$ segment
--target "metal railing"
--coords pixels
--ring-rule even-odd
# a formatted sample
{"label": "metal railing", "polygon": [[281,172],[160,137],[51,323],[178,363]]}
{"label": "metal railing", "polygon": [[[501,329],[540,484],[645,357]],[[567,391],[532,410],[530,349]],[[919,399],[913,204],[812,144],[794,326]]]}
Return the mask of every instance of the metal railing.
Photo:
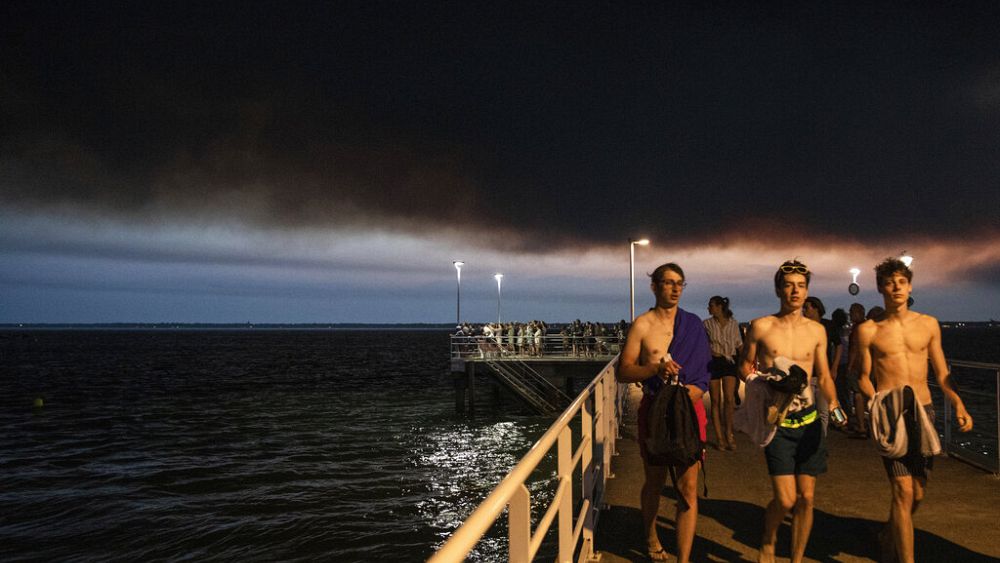
{"label": "metal railing", "polygon": [[496,361],[492,358],[487,358],[485,361],[497,377],[505,382],[513,390],[540,413],[545,414],[556,412],[565,407],[571,402],[570,398],[557,387],[522,360],[516,358],[503,361]]}
{"label": "metal railing", "polygon": [[501,338],[478,335],[465,336],[451,335],[451,358],[456,359],[465,358],[470,359],[492,357],[503,359],[513,358],[528,359],[552,358],[609,359],[620,352],[621,343],[619,338],[614,334],[592,337],[566,337],[556,334],[542,336],[537,346],[532,338],[530,344],[526,339],[519,343],[516,336],[513,342],[505,335]]}
{"label": "metal railing", "polygon": [[[610,477],[611,456],[615,450],[619,424],[618,406],[622,403],[621,395],[627,386],[619,385],[614,377],[618,358],[613,358],[575,399],[512,470],[430,559],[431,563],[462,562],[501,515],[508,508],[509,562],[530,562],[537,553],[551,525],[557,518],[558,562],[570,562],[575,551],[579,562],[594,557],[593,535],[603,501],[606,480]],[[557,458],[556,492],[533,532],[531,495],[526,485],[541,461],[552,451],[554,446]],[[579,510],[573,514],[573,476],[578,467],[581,481]],[[580,438],[578,446],[573,450],[571,423],[579,419]]]}
{"label": "metal railing", "polygon": [[[953,431],[954,418],[951,403],[944,398],[939,386],[929,382],[930,387],[937,392],[938,399],[943,403],[943,416],[939,426],[943,428],[943,445],[947,453],[970,464],[996,474],[1000,474],[1000,393],[1000,364],[952,360],[947,363],[953,378],[962,380],[963,384],[959,394],[974,422],[974,429],[968,433]],[[989,372],[993,373],[993,393],[971,389],[965,376],[967,372],[985,372],[981,382],[986,383]],[[962,377],[955,377],[957,368]]]}

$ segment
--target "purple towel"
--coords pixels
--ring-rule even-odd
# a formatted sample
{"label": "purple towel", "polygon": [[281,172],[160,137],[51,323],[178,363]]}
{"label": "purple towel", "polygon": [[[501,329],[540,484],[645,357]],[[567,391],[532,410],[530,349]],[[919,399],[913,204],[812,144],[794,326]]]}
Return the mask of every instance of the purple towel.
{"label": "purple towel", "polygon": [[[674,336],[668,351],[675,362],[682,366],[679,377],[681,383],[687,385],[693,385],[706,392],[709,386],[710,376],[708,366],[711,360],[711,355],[708,337],[701,319],[697,315],[678,308],[674,323]],[[642,382],[647,390],[655,393],[662,385],[662,380],[654,376]]]}

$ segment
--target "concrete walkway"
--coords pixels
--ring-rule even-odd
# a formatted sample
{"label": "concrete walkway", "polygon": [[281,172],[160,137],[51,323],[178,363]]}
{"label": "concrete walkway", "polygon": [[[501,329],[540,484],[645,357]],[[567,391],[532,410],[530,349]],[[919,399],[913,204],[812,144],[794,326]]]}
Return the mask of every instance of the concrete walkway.
{"label": "concrete walkway", "polygon": [[[833,562],[865,562],[878,560],[876,533],[887,518],[890,493],[886,475],[879,457],[870,441],[848,438],[845,434],[831,430],[829,438],[829,471],[817,479],[814,528],[806,552],[806,561]],[[917,561],[958,563],[1000,561],[1000,479],[947,456],[937,457],[925,499],[914,518]],[[717,451],[710,446],[706,466],[710,497],[699,499],[699,516],[692,560],[720,562],[756,561],[765,507],[772,495],[762,451],[751,445],[745,435],[737,435],[738,447],[735,452]],[[647,561],[639,508],[639,495],[643,471],[636,441],[635,413],[641,394],[635,386],[630,386],[630,413],[612,468],[615,475],[607,487],[607,508],[601,514],[595,543],[603,562]],[[668,479],[658,518],[661,542],[672,558],[676,553],[674,529],[674,494]],[[778,560],[789,560],[790,527],[787,520],[778,533]],[[714,442],[714,431],[709,427],[710,442]]]}

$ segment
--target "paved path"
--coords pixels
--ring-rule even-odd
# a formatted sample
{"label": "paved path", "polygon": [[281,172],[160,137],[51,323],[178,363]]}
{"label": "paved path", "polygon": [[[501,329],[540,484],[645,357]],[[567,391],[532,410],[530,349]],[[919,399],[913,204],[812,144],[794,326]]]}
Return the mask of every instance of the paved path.
{"label": "paved path", "polygon": [[[829,432],[829,472],[818,478],[814,527],[806,553],[806,561],[833,562],[859,562],[878,561],[875,535],[887,517],[890,492],[882,464],[869,441],[852,439],[841,433]],[[917,561],[957,563],[1000,561],[1000,479],[949,457],[937,457],[925,500],[914,518]],[[738,449],[734,452],[709,450],[707,465],[709,497],[699,500],[700,511],[692,560],[721,562],[756,561],[765,506],[772,496],[762,452],[751,445],[745,435],[738,435]],[[603,562],[647,561],[638,501],[642,478],[642,466],[635,437],[635,413],[640,395],[636,386],[631,386],[629,418],[613,464],[614,478],[608,484],[608,508],[602,512],[595,543]],[[668,480],[658,518],[661,541],[668,552],[675,555],[674,528],[674,495]],[[789,560],[789,527],[787,519],[778,534],[778,560]]]}

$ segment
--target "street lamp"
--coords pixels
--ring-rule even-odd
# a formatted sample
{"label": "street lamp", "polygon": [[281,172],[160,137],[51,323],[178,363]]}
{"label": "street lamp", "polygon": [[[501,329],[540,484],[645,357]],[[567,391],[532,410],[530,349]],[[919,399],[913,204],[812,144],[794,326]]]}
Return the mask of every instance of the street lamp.
{"label": "street lamp", "polygon": [[849,271],[852,275],[852,281],[849,285],[848,290],[850,295],[855,296],[860,292],[860,288],[857,282],[858,275],[862,272],[858,267],[852,267]]}
{"label": "street lamp", "polygon": [[[906,267],[909,268],[913,261],[913,257],[911,256],[904,250],[899,258],[901,262],[903,262]],[[914,300],[911,294],[907,301],[907,306],[912,307]]]}
{"label": "street lamp", "polygon": [[497,280],[498,294],[498,306],[497,311],[498,309],[497,317],[498,319],[497,324],[500,325],[501,315],[501,282],[504,274],[498,273],[493,277]]}
{"label": "street lamp", "polygon": [[465,263],[462,261],[453,261],[453,264],[456,270],[457,274],[457,295],[456,318],[456,326],[461,326],[460,315],[460,297],[461,275],[461,268]]}
{"label": "street lamp", "polygon": [[630,259],[629,265],[630,287],[630,311],[629,316],[630,322],[635,319],[634,310],[634,295],[635,291],[634,284],[634,251],[635,245],[645,246],[649,244],[649,239],[632,240],[630,237],[629,241]]}

